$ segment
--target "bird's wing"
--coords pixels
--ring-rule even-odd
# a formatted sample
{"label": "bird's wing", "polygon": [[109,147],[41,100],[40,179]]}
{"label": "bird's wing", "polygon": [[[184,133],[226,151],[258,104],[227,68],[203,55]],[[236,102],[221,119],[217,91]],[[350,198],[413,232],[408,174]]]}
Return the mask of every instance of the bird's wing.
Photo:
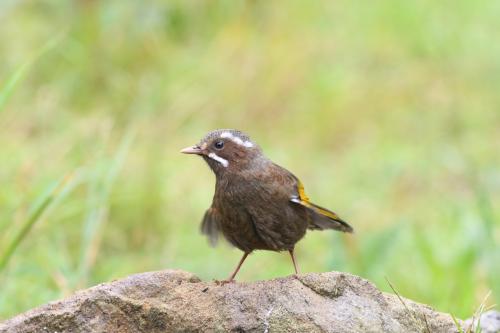
{"label": "bird's wing", "polygon": [[317,229],[321,230],[328,229],[333,229],[349,233],[353,232],[353,228],[346,222],[341,219],[336,213],[312,203],[306,194],[302,182],[294,175],[287,171],[295,182],[294,185],[294,190],[290,198],[290,202],[303,206],[307,209],[310,221],[309,229]]}
{"label": "bird's wing", "polygon": [[208,237],[211,246],[215,246],[217,243],[220,231],[220,229],[217,211],[213,206],[206,211],[201,224],[201,232]]}

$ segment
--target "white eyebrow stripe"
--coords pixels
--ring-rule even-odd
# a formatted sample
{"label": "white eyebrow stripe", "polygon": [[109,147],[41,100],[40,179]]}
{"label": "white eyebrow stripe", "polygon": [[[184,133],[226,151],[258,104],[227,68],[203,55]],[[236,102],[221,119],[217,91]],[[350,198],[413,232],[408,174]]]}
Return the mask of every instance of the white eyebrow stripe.
{"label": "white eyebrow stripe", "polygon": [[250,141],[244,141],[240,138],[236,136],[229,132],[223,132],[220,134],[220,138],[225,138],[229,139],[238,144],[249,148],[253,147],[253,143]]}
{"label": "white eyebrow stripe", "polygon": [[223,158],[212,152],[208,154],[208,157],[220,163],[224,167],[228,167],[229,163],[226,159]]}

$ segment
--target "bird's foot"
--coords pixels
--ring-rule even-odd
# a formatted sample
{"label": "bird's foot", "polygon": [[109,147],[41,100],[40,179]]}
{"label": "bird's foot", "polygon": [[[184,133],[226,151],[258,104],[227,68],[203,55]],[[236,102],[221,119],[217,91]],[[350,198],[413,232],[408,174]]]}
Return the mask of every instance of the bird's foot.
{"label": "bird's foot", "polygon": [[225,280],[214,280],[215,284],[219,286],[222,286],[230,283],[234,283],[236,281],[233,279],[227,279]]}

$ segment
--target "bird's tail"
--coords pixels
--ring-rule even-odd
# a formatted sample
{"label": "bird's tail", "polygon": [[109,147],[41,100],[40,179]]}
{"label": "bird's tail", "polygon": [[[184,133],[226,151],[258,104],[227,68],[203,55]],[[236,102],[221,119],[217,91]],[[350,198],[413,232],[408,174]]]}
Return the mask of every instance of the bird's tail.
{"label": "bird's tail", "polygon": [[308,228],[311,229],[316,230],[333,229],[344,232],[351,233],[353,232],[353,228],[349,224],[343,220],[335,213],[312,203],[308,201],[307,205],[308,211],[310,218],[310,223]]}

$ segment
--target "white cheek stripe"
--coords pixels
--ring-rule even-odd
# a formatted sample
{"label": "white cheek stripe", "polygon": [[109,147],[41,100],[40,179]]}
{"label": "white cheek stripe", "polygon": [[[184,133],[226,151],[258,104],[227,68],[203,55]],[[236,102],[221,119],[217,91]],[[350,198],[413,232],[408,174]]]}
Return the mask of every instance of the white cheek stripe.
{"label": "white cheek stripe", "polygon": [[209,152],[208,157],[220,163],[224,167],[228,167],[229,163],[226,159],[222,158],[216,154],[214,153],[210,153]]}
{"label": "white cheek stripe", "polygon": [[227,138],[238,144],[249,148],[253,147],[253,143],[250,141],[244,141],[240,138],[236,136],[229,132],[222,132],[220,135],[221,138]]}

